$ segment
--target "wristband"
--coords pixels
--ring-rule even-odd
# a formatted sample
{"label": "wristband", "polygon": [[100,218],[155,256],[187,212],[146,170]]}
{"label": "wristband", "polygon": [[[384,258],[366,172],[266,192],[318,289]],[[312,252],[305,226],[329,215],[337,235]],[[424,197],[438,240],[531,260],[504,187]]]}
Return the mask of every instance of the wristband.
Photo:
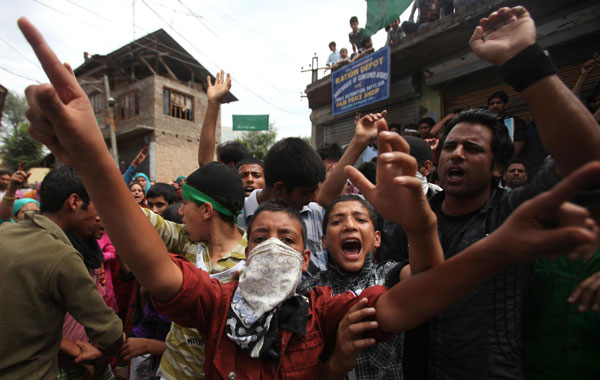
{"label": "wristband", "polygon": [[517,54],[506,62],[500,67],[500,71],[506,82],[512,86],[516,91],[520,92],[532,84],[545,77],[555,74],[557,70],[552,61],[547,51],[542,49],[536,42]]}

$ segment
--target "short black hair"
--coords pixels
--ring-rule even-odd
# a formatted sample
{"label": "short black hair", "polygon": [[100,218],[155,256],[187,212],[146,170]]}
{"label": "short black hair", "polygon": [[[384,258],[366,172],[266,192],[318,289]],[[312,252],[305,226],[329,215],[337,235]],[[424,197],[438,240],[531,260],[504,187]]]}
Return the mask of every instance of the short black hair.
{"label": "short black hair", "polygon": [[402,130],[402,125],[399,123],[389,123],[388,126],[389,131],[396,130],[398,134],[401,134]]}
{"label": "short black hair", "polygon": [[331,41],[328,46],[336,46],[336,45],[335,41]]}
{"label": "short black hair", "polygon": [[435,124],[435,122],[433,118],[429,117],[425,117],[425,118],[420,119],[417,125],[420,125],[424,123],[430,125],[428,126],[433,127]]}
{"label": "short black hair", "polygon": [[177,201],[177,193],[174,187],[168,184],[164,183],[157,183],[150,187],[146,194],[146,198],[151,198],[163,196],[167,203],[171,204]]}
{"label": "short black hair", "polygon": [[0,169],[0,176],[5,175],[9,175],[9,177],[12,173],[9,170],[5,169]]}
{"label": "short black hair", "polygon": [[507,94],[503,91],[496,91],[488,97],[487,103],[489,107],[489,105],[492,99],[497,98],[499,98],[504,103],[508,103],[508,98]]}
{"label": "short black hair", "polygon": [[351,23],[355,22],[357,23],[359,22],[357,16],[353,16],[351,17],[349,22]]}
{"label": "short black hair", "polygon": [[86,209],[90,201],[88,193],[81,179],[73,168],[66,166],[61,166],[49,172],[42,181],[39,192],[40,196],[40,209],[42,213],[57,213],[62,209],[65,202],[72,194],[77,194],[79,198],[83,201],[83,208]]}
{"label": "short black hair", "polygon": [[[244,207],[245,192],[243,187],[241,178],[236,169],[222,163],[213,161],[201,167],[189,175],[186,180],[187,184],[204,193],[218,202],[234,214],[238,213]],[[222,214],[217,211],[222,220],[233,223],[234,221],[233,217]]]}
{"label": "short black hair", "polygon": [[283,182],[288,192],[290,192],[297,187],[308,187],[317,185],[325,179],[325,166],[316,151],[306,142],[299,138],[293,137],[289,137],[274,144],[267,153],[265,160],[264,174],[267,187],[273,187],[276,182]]}
{"label": "short black hair", "polygon": [[182,203],[183,202],[175,202],[177,203],[170,204],[165,210],[162,215],[163,219],[171,221],[180,224],[183,224],[182,217],[179,213],[179,208],[181,207]]}
{"label": "short black hair", "polygon": [[465,123],[480,124],[488,128],[492,131],[491,151],[493,155],[492,168],[498,163],[503,169],[512,157],[514,152],[514,146],[511,139],[508,134],[508,131],[501,118],[496,114],[484,109],[469,109],[458,114],[451,119],[445,132],[440,146],[443,146],[448,135],[453,128],[459,123]]}
{"label": "short black hair", "polygon": [[344,152],[342,148],[336,143],[328,144],[330,143],[324,143],[317,148],[317,152],[322,160],[328,159],[332,159],[338,162],[342,156]]}
{"label": "short black hair", "polygon": [[236,169],[238,169],[243,165],[259,165],[264,171],[264,162],[261,160],[252,156],[248,156],[239,161],[236,165]]}
{"label": "short black hair", "polygon": [[216,151],[218,160],[228,165],[233,163],[234,167],[241,159],[251,155],[244,144],[238,141],[231,141],[224,143],[218,145]]}
{"label": "short black hair", "polygon": [[505,174],[511,164],[522,164],[524,167],[526,172],[528,172],[528,168],[527,163],[526,161],[520,158],[511,158],[507,163],[504,170]]}
{"label": "short black hair", "polygon": [[331,203],[327,206],[323,219],[323,226],[322,224],[323,235],[326,235],[328,220],[333,209],[336,204],[343,202],[354,201],[358,202],[367,210],[373,226],[376,231],[377,217],[375,211],[373,208],[365,199],[358,195],[354,194],[349,194],[347,195],[343,195],[338,197]]}
{"label": "short black hair", "polygon": [[376,173],[377,165],[376,158],[373,159],[373,160],[366,162],[361,163],[357,168],[371,183],[376,184]]}
{"label": "short black hair", "polygon": [[248,238],[250,235],[252,230],[253,224],[259,214],[266,211],[273,212],[282,212],[286,214],[299,223],[301,227],[301,234],[303,241],[303,249],[306,249],[307,239],[307,232],[306,225],[299,212],[293,208],[284,200],[275,198],[267,201],[261,204],[256,210],[248,227],[247,232]]}

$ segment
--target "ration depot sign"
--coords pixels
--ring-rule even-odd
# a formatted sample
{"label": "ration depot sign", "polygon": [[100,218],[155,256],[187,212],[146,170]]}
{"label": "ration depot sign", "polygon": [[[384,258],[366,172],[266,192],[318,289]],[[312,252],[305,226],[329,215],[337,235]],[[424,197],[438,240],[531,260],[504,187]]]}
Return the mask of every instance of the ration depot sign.
{"label": "ration depot sign", "polygon": [[390,67],[390,48],[386,47],[349,65],[343,67],[333,72],[332,77],[332,114],[336,115],[385,99],[389,97]]}

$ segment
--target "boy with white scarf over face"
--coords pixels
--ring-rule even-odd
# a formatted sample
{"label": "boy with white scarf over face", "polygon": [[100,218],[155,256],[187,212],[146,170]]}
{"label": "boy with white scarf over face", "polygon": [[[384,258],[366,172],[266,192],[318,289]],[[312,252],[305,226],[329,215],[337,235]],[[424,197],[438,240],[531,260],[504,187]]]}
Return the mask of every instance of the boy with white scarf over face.
{"label": "boy with white scarf over face", "polygon": [[[170,258],[164,245],[129,194],[99,132],[89,100],[66,65],[61,64],[34,27],[24,18],[18,24],[38,56],[53,85],[30,86],[26,92],[30,106],[27,115],[31,122],[30,133],[49,147],[60,160],[72,166],[79,172],[114,243],[142,285],[151,293],[158,308],[181,324],[197,327],[207,338],[207,379],[236,378],[317,378],[322,372],[321,354],[333,351],[333,336],[347,336],[346,319],[340,321],[348,311],[374,317],[367,327],[377,326],[378,333],[410,329],[450,305],[475,286],[511,263],[534,259],[537,252],[578,256],[588,253],[598,236],[598,229],[585,210],[563,203],[600,173],[600,163],[591,163],[576,171],[552,190],[526,203],[514,212],[505,224],[488,237],[471,246],[461,254],[419,275],[400,283],[387,291],[382,287],[369,287],[358,297],[348,293],[333,297],[327,288],[317,288],[307,294],[307,299],[290,297],[273,310],[275,314],[283,309],[281,321],[289,322],[290,328],[304,329],[304,334],[281,328],[274,343],[280,361],[252,358],[245,350],[228,337],[224,331],[238,283],[221,284],[187,262]],[[376,187],[351,168],[346,169],[351,180],[384,217],[402,225],[415,252],[426,251],[442,254],[437,235],[435,215],[428,206],[419,182],[415,177],[416,163],[409,155],[406,143],[399,135],[381,132],[378,139],[379,153]],[[255,217],[249,231],[248,254],[265,240],[276,238],[302,255],[303,263],[307,263],[301,223],[283,211],[264,211]],[[513,51],[511,40],[518,32],[504,37],[502,45],[494,44],[490,49],[500,49],[509,58],[520,50]],[[348,345],[342,339],[336,347],[333,358],[338,358]],[[308,313],[297,312],[308,304]],[[516,18],[530,17],[518,11]],[[509,18],[505,21],[509,25],[515,21]],[[273,252],[273,258],[283,257]],[[494,39],[487,37],[485,43]]]}

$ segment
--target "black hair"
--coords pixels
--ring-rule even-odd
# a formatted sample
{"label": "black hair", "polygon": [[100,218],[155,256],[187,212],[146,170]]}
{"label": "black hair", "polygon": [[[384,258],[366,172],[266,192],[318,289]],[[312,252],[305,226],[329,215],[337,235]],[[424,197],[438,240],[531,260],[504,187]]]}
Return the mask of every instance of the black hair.
{"label": "black hair", "polygon": [[12,173],[9,170],[5,169],[0,169],[0,176],[5,175],[9,175],[9,177]]}
{"label": "black hair", "polygon": [[377,164],[376,160],[371,160],[373,161],[365,162],[361,163],[357,169],[368,179],[371,183],[376,184],[376,174]]}
{"label": "black hair", "polygon": [[146,194],[146,198],[151,198],[163,196],[167,203],[171,204],[177,201],[177,193],[173,186],[165,183],[157,183],[150,187]]}
{"label": "black hair", "polygon": [[492,99],[497,98],[499,98],[504,103],[508,103],[508,98],[507,94],[503,91],[497,91],[488,97],[487,103],[489,107],[489,105]]}
{"label": "black hair", "polygon": [[402,130],[402,125],[399,123],[390,123],[389,125],[388,123],[388,128],[391,132],[393,129],[397,130],[397,133],[400,134],[401,134]]}
{"label": "black hair", "polygon": [[322,224],[323,235],[326,235],[328,220],[333,209],[336,204],[343,202],[354,201],[358,202],[367,210],[373,226],[376,230],[377,216],[372,206],[363,198],[355,194],[350,194],[348,195],[343,195],[338,197],[331,203],[327,206],[323,219],[323,226]]}
{"label": "black hair", "polygon": [[336,45],[335,41],[331,41],[328,46],[336,46]]}
{"label": "black hair", "polygon": [[526,173],[528,170],[527,162],[524,160],[520,158],[512,158],[506,163],[504,171],[506,174],[506,172],[510,166],[510,165],[515,164],[521,164],[524,166]]}
{"label": "black hair", "polygon": [[351,17],[349,22],[351,23],[355,22],[357,23],[359,22],[357,16],[353,16]]}
{"label": "black hair", "polygon": [[420,125],[424,123],[428,124],[431,128],[432,127],[435,125],[435,122],[433,118],[429,117],[425,117],[425,118],[420,119],[417,125]]}
{"label": "black hair", "polygon": [[235,166],[240,160],[250,155],[250,154],[245,145],[238,141],[231,141],[218,145],[216,150],[217,156],[219,161],[227,165],[232,164]]}
{"label": "black hair", "polygon": [[253,165],[255,164],[260,166],[264,169],[264,163],[263,161],[252,156],[248,156],[240,160],[236,165],[236,169],[238,169],[243,165]]}
{"label": "black hair", "polygon": [[276,182],[283,182],[288,192],[290,192],[297,187],[309,187],[317,185],[325,179],[325,167],[323,162],[313,148],[301,138],[291,137],[279,141],[272,146],[267,153],[265,160],[264,174],[267,187],[273,187]]}
{"label": "black hair", "polygon": [[[244,207],[245,194],[241,179],[236,169],[230,166],[217,162],[211,162],[201,167],[189,175],[186,180],[187,184],[204,193],[218,202],[234,214],[238,213]],[[235,222],[233,217],[219,213],[215,210],[222,220],[231,223]]]}
{"label": "black hair", "polygon": [[342,148],[336,143],[328,144],[329,143],[324,143],[317,148],[317,152],[322,160],[329,159],[333,159],[337,162],[341,158],[344,152]]}
{"label": "black hair", "polygon": [[179,213],[179,208],[181,207],[182,203],[183,202],[175,202],[177,203],[170,204],[165,210],[162,215],[163,219],[171,221],[180,224],[183,224],[182,217]]}
{"label": "black hair", "polygon": [[76,194],[83,202],[82,208],[86,209],[89,204],[90,200],[88,193],[81,179],[74,169],[67,166],[61,166],[49,172],[42,181],[39,192],[40,196],[40,209],[42,213],[58,213],[63,207],[65,202],[72,194]]}
{"label": "black hair", "polygon": [[295,220],[300,224],[301,228],[301,234],[303,241],[303,249],[306,249],[307,239],[307,232],[306,225],[299,212],[293,208],[284,200],[275,198],[267,201],[261,204],[256,210],[248,227],[247,232],[248,237],[250,236],[254,222],[260,213],[267,211],[272,212],[282,212],[286,214],[290,217]]}
{"label": "black hair", "polygon": [[484,109],[471,109],[462,112],[453,117],[450,121],[444,133],[443,140],[440,144],[442,148],[446,139],[451,130],[459,123],[465,123],[480,124],[490,129],[492,133],[491,150],[493,157],[491,170],[498,163],[503,169],[512,157],[514,152],[514,146],[508,134],[508,131],[501,118],[496,114]]}

